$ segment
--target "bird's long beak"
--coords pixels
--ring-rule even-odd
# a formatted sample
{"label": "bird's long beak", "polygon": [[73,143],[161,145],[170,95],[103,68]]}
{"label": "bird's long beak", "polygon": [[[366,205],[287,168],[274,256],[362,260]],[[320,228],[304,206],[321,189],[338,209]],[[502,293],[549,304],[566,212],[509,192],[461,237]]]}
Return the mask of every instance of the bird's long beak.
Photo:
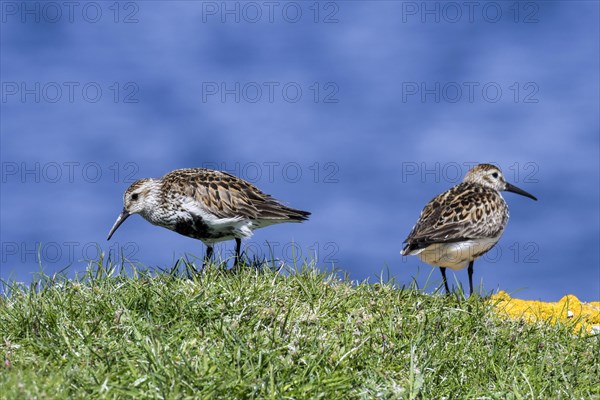
{"label": "bird's long beak", "polygon": [[507,191],[515,193],[532,199],[536,201],[537,201],[537,198],[529,193],[509,183],[506,183],[506,186],[505,191]]}
{"label": "bird's long beak", "polygon": [[114,233],[118,228],[131,214],[127,211],[124,208],[123,210],[112,227],[108,235],[107,240],[110,240],[112,236]]}

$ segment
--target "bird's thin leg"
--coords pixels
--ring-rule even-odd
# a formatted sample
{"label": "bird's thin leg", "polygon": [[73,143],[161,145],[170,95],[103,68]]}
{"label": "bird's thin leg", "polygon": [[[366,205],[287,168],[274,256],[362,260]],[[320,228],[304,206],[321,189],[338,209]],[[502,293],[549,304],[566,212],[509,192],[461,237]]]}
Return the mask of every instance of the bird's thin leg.
{"label": "bird's thin leg", "polygon": [[234,267],[238,267],[239,265],[240,260],[241,244],[241,239],[239,238],[235,238],[236,244],[236,252],[234,264]]}
{"label": "bird's thin leg", "polygon": [[207,244],[207,248],[204,261],[204,266],[207,266],[208,264],[211,260],[213,253],[213,247],[208,245]]}
{"label": "bird's thin leg", "polygon": [[449,286],[448,285],[446,275],[446,267],[440,267],[440,269],[443,279],[444,286],[446,291],[446,294],[450,294]]}
{"label": "bird's thin leg", "polygon": [[470,291],[470,295],[472,295],[473,291],[473,284],[472,280],[473,274],[473,269],[474,261],[471,261],[469,264],[468,269],[469,285]]}

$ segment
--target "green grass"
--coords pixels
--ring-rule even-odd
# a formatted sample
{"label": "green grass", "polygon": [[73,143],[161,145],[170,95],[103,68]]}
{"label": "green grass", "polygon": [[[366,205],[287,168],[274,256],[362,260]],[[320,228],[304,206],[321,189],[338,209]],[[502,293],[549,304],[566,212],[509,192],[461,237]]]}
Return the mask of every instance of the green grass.
{"label": "green grass", "polygon": [[121,274],[113,267],[102,267],[101,262],[76,279],[42,276],[29,288],[7,283],[7,296],[0,297],[0,357],[4,358],[4,367],[0,367],[0,399],[58,398],[212,398],[443,399],[551,399],[600,398],[599,337],[573,335],[569,326],[525,323],[500,319],[484,299],[425,294],[413,287],[400,287],[391,283],[357,284],[305,267],[296,272],[283,274],[267,270],[245,269],[234,274],[211,266],[188,280],[182,273],[153,273],[134,271],[133,275]]}

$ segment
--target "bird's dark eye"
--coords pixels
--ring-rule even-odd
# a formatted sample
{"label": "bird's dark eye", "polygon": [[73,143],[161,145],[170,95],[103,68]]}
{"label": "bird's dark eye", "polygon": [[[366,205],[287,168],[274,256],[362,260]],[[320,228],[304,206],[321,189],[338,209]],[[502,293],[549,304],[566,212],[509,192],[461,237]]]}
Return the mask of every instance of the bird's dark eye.
{"label": "bird's dark eye", "polygon": [[132,193],[131,200],[136,201],[138,198],[138,193],[134,193],[133,195]]}
{"label": "bird's dark eye", "polygon": [[495,172],[491,175],[495,178],[498,178],[498,174],[499,173]]}

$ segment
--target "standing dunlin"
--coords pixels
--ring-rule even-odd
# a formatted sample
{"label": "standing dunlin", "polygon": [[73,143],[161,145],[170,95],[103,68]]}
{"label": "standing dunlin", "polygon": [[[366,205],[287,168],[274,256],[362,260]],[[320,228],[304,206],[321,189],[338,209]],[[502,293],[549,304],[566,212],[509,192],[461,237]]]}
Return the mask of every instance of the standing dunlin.
{"label": "standing dunlin", "polygon": [[201,168],[175,170],[158,179],[147,178],[136,181],[124,193],[124,207],[110,231],[107,240],[109,240],[120,225],[132,214],[139,214],[152,224],[164,227],[183,235],[200,240],[207,246],[206,259],[211,259],[214,243],[235,238],[236,244],[236,256],[234,265],[238,264],[240,255],[241,239],[250,237],[255,229],[284,222],[301,222],[308,219],[310,213],[285,206],[246,181],[224,172]]}
{"label": "standing dunlin", "polygon": [[423,209],[419,219],[405,241],[406,245],[401,252],[402,255],[418,255],[424,263],[440,267],[446,292],[450,293],[446,277],[446,267],[456,270],[463,269],[468,265],[470,295],[473,291],[472,277],[474,261],[493,247],[502,235],[509,217],[508,207],[500,193],[502,191],[513,192],[537,200],[534,196],[515,186],[506,182],[499,168],[489,164],[480,164],[468,171],[462,183],[435,197]]}

